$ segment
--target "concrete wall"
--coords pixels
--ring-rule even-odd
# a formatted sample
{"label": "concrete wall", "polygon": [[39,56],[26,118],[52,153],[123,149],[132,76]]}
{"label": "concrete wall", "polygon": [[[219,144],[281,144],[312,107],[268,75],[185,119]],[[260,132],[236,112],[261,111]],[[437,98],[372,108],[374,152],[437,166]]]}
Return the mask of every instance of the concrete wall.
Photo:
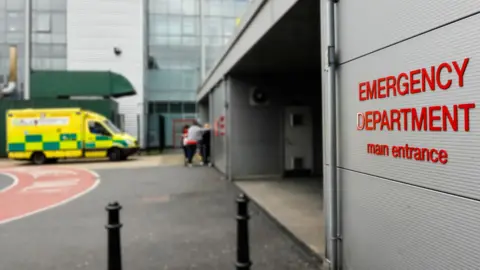
{"label": "concrete wall", "polygon": [[[144,36],[145,24],[145,5],[144,0],[83,0],[81,1],[68,1],[67,10],[67,64],[68,70],[109,70],[122,74],[131,81],[137,92],[136,96],[117,99],[120,113],[125,115],[125,128],[127,132],[136,135],[140,131],[140,141],[143,145],[144,101],[144,86],[145,52],[146,45]],[[123,53],[117,57],[113,52],[113,47],[120,47]],[[140,127],[138,127],[137,115],[140,115]]]}
{"label": "concrete wall", "polygon": [[[269,76],[265,75],[257,77],[229,78],[230,89],[231,133],[229,144],[231,148],[231,170],[233,178],[274,175],[283,175],[284,167],[284,107],[290,105],[306,105],[313,107],[314,133],[314,141],[311,146],[315,148],[314,163],[314,172],[321,175],[323,171],[323,163],[320,89],[318,79],[314,77],[298,77],[285,75]],[[271,98],[269,106],[250,106],[250,89],[255,85],[260,86]]]}
{"label": "concrete wall", "polygon": [[[395,123],[392,129],[357,130],[357,113],[386,109],[388,116],[392,116],[392,110],[403,108],[416,108],[420,114],[422,108],[435,109],[434,105],[447,106],[450,113],[454,113],[454,104],[473,103],[480,99],[479,85],[480,57],[478,27],[480,20],[478,1],[470,0],[455,2],[445,0],[425,1],[383,1],[367,0],[362,2],[350,1],[340,1],[338,5],[339,42],[338,46],[341,62],[339,69],[338,99],[339,176],[343,193],[342,205],[344,261],[346,270],[373,270],[396,269],[422,270],[455,269],[476,269],[480,263],[480,258],[477,254],[480,249],[480,232],[477,227],[480,222],[480,196],[478,156],[480,141],[480,110],[474,109],[469,110],[469,120],[465,118],[465,110],[458,109],[458,131],[454,131],[447,122],[447,130],[412,130],[413,123],[412,114],[402,115],[400,131]],[[367,86],[361,83],[391,76],[397,81],[402,71],[409,77],[394,89],[404,88],[404,82],[410,82],[415,85],[409,89],[422,88],[421,75],[416,70],[425,68],[428,73],[432,67],[437,70],[442,63],[449,67],[435,74],[435,82],[447,83],[450,78],[453,83],[443,91],[437,83],[435,91],[431,91],[427,82],[426,91],[413,94],[392,96],[387,98],[361,101],[359,92]],[[405,146],[443,150],[449,154],[447,164],[394,157],[393,146]],[[431,115],[426,114],[428,127],[442,127],[446,115],[434,110]],[[383,155],[375,155],[367,152],[367,144],[385,144],[390,153]],[[469,61],[461,84],[452,62],[457,61],[460,69],[466,57]],[[465,130],[465,123],[470,123],[470,131]],[[408,130],[403,130],[404,122],[409,126]]]}

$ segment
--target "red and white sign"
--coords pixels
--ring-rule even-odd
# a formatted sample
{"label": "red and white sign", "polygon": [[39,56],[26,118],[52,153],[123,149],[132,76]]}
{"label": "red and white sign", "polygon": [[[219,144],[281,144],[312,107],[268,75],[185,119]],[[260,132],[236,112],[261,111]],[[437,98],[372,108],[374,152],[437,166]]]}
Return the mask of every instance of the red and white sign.
{"label": "red and white sign", "polygon": [[[465,95],[468,99],[461,103],[449,104],[428,104],[418,107],[402,107],[386,109],[376,109],[356,113],[357,130],[367,132],[377,131],[384,132],[406,132],[410,131],[421,132],[471,132],[471,115],[476,106],[475,101]],[[380,100],[399,97],[420,95],[427,92],[434,92],[439,93],[453,89],[460,89],[464,87],[464,78],[471,58],[466,58],[460,60],[445,62],[433,66],[415,69],[408,72],[403,72],[395,76],[388,76],[368,81],[360,82],[358,86],[358,98],[360,102],[367,102],[373,100]],[[408,144],[394,145],[368,143],[366,149],[368,154],[380,156],[389,156],[418,161],[425,161],[444,165],[448,163],[448,151],[445,149],[414,146]],[[400,100],[397,104],[402,104]]]}
{"label": "red and white sign", "polygon": [[98,185],[99,181],[98,175],[90,171],[84,169],[53,167],[21,167],[0,169],[0,174],[7,175],[13,179],[13,183],[0,191],[0,224],[2,224],[35,214],[69,202],[83,195],[92,190]]}

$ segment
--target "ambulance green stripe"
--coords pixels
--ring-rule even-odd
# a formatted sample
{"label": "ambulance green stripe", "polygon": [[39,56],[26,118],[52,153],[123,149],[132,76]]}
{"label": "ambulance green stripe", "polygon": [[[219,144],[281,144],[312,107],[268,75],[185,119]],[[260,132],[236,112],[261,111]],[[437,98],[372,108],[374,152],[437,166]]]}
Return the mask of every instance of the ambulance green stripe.
{"label": "ambulance green stripe", "polygon": [[42,135],[26,135],[25,138],[25,142],[42,142]]}
{"label": "ambulance green stripe", "polygon": [[44,142],[43,145],[43,150],[47,151],[52,150],[60,150],[60,143],[58,142]]}
{"label": "ambulance green stripe", "polygon": [[9,143],[8,146],[8,151],[13,152],[24,152],[25,150],[25,144],[23,143]]}

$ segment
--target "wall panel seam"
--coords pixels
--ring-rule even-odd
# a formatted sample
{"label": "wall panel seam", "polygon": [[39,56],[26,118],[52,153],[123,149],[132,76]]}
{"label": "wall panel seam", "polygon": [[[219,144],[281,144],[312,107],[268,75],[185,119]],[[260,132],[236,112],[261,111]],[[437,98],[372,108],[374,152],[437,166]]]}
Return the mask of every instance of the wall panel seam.
{"label": "wall panel seam", "polygon": [[414,184],[386,177],[376,175],[352,169],[350,169],[343,167],[339,166],[336,168],[356,173],[365,175],[392,182],[418,188],[435,192],[447,195],[453,196],[470,200],[478,202],[480,202],[480,199],[472,197],[457,194],[433,188],[428,187],[426,186]]}
{"label": "wall panel seam", "polygon": [[354,61],[365,57],[378,52],[394,46],[407,41],[423,35],[434,31],[453,24],[469,18],[474,16],[480,14],[480,11],[476,11],[472,13],[461,17],[451,21],[432,28],[413,35],[390,44],[379,48],[348,60],[342,62],[338,64],[340,66]]}

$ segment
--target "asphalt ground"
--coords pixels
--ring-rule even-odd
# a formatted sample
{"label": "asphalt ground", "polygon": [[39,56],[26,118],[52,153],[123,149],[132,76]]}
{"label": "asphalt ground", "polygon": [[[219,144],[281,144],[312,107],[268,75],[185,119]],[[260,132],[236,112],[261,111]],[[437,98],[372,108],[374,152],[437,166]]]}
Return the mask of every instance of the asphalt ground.
{"label": "asphalt ground", "polygon": [[[83,196],[64,205],[15,221],[0,225],[0,270],[46,270],[89,269],[96,270],[107,269],[107,233],[105,227],[107,216],[105,208],[108,202],[117,201],[124,207],[121,211],[123,266],[123,270],[172,269],[219,269],[224,270],[235,269],[236,241],[235,200],[238,190],[230,183],[222,179],[213,169],[205,167],[186,168],[182,166],[160,167],[97,170],[101,180],[97,188]],[[250,240],[251,244],[252,269],[273,270],[291,269],[296,270],[318,269],[314,258],[310,258],[272,221],[251,204]],[[8,185],[9,181],[1,177],[0,185]]]}
{"label": "asphalt ground", "polygon": [[13,183],[13,179],[4,175],[0,175],[0,192],[8,187]]}

